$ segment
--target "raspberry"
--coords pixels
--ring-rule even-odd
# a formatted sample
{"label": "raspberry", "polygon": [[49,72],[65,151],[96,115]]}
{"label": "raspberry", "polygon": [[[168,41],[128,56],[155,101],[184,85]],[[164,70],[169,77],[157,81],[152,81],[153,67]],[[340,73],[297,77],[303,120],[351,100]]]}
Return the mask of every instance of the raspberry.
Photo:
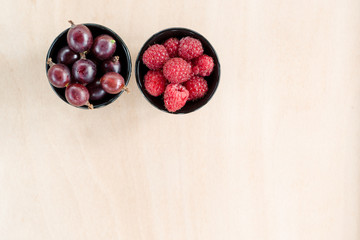
{"label": "raspberry", "polygon": [[188,100],[196,100],[201,98],[204,97],[208,90],[208,85],[205,79],[201,77],[197,76],[194,76],[188,81],[184,83],[185,88],[189,91],[189,95]]}
{"label": "raspberry", "polygon": [[150,69],[155,70],[160,69],[169,58],[169,56],[167,52],[165,47],[162,45],[157,44],[149,47],[144,53],[142,59],[144,64]]}
{"label": "raspberry", "polygon": [[190,37],[184,37],[186,38],[182,38],[179,43],[179,47],[178,52],[179,56],[186,60],[190,60],[197,57],[201,56],[203,53],[203,48],[201,42],[197,39]]}
{"label": "raspberry", "polygon": [[191,70],[190,78],[196,75],[197,75],[196,72],[197,71],[198,74],[198,70],[196,70],[197,69],[193,67],[195,67],[191,61],[188,61],[188,62],[191,66],[192,72]]}
{"label": "raspberry", "polygon": [[189,95],[189,91],[183,86],[180,84],[168,84],[166,88],[164,94],[164,100],[165,108],[170,112],[174,112],[180,109],[185,105]]}
{"label": "raspberry", "polygon": [[179,40],[175,38],[171,38],[167,40],[166,40],[164,44],[165,47],[168,53],[171,58],[176,57],[178,54],[178,50]]}
{"label": "raspberry", "polygon": [[199,75],[199,71],[200,71],[199,67],[195,65],[192,65],[192,74],[195,75]]}
{"label": "raspberry", "polygon": [[149,94],[156,97],[160,95],[164,92],[165,88],[166,80],[161,71],[157,71],[149,70],[144,77],[144,82],[145,88]]}
{"label": "raspberry", "polygon": [[187,81],[190,77],[192,72],[191,68],[191,64],[190,64],[183,59],[181,58],[172,58],[169,60],[164,64],[163,71],[164,76],[168,79],[170,83],[181,83]]}
{"label": "raspberry", "polygon": [[204,54],[197,58],[193,60],[193,65],[192,70],[195,75],[205,76],[209,76],[213,70],[214,66],[214,62],[212,58],[209,56]]}

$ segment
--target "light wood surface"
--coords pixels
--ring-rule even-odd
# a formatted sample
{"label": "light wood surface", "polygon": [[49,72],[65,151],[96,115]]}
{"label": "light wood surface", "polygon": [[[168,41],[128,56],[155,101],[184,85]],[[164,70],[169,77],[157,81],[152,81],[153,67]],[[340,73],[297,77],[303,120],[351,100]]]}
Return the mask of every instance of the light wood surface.
{"label": "light wood surface", "polygon": [[[0,55],[1,84],[0,93],[0,240],[30,239],[39,240],[119,239],[134,240],[236,240],[240,239],[307,240],[356,240],[360,238],[360,0],[283,1],[279,0],[209,1],[114,1],[74,1],[17,0],[3,1],[0,17]],[[93,111],[80,110],[63,103],[51,90],[45,75],[45,55],[53,39],[68,26],[69,18],[78,23],[91,22],[105,25],[119,34],[129,47],[134,62],[142,45],[152,34],[168,27],[181,26],[200,32],[212,43],[218,53],[222,68],[221,82],[213,99],[202,109],[188,115],[176,116],[164,113],[152,107],[141,94],[132,75],[129,87],[132,91],[105,108]]]}

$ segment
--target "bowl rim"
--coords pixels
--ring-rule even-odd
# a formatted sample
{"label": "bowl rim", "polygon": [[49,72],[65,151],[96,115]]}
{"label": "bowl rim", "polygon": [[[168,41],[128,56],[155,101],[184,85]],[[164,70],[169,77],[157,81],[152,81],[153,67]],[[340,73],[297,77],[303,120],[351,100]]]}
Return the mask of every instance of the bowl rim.
{"label": "bowl rim", "polygon": [[[214,48],[208,40],[201,34],[191,29],[186,28],[182,27],[170,27],[172,28],[167,28],[160,31],[152,35],[142,46],[138,53],[135,63],[135,74],[137,86],[144,97],[151,105],[155,107],[159,110],[170,114],[187,114],[196,111],[200,109],[208,103],[215,93],[218,87],[220,80],[221,72],[221,68],[219,58]],[[143,52],[145,46],[149,45],[149,43],[154,40],[153,39],[166,32],[173,31],[180,31],[178,30],[190,32],[195,35],[202,37],[205,42],[213,52],[218,64],[217,65],[218,72],[218,76],[214,89],[210,94],[208,98],[202,105],[197,108],[187,112],[170,112],[165,109],[160,109],[157,105],[153,104],[150,100],[145,94],[141,88],[140,83],[141,79],[140,78],[140,74],[141,52]]]}
{"label": "bowl rim", "polygon": [[[93,23],[79,23],[86,26],[96,27],[109,32],[115,36],[120,40],[120,44],[123,48],[124,49],[126,58],[128,63],[127,66],[128,75],[126,79],[124,77],[126,87],[129,83],[131,77],[132,71],[132,66],[131,55],[129,50],[127,46],[121,37],[115,32],[109,28],[105,26],[99,24]],[[69,31],[70,27],[60,33],[54,40],[51,44],[47,52],[45,62],[46,78],[47,76],[48,70],[48,66],[47,61],[50,56],[51,51],[59,39]],[[98,109],[108,105],[115,101],[124,91],[121,91],[121,92],[117,94],[112,98],[105,102],[98,104],[94,104],[94,109]],[[74,106],[72,105],[64,99],[59,96],[59,95],[56,91],[54,85],[53,87],[49,81],[48,81],[51,88],[55,93],[58,97],[66,103],[73,107],[89,110],[86,106]]]}

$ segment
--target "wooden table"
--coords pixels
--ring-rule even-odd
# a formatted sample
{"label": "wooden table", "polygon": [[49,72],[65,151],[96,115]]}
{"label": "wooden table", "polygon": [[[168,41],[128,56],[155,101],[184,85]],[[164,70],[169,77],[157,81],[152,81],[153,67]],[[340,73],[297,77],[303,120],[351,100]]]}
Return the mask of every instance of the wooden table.
{"label": "wooden table", "polygon": [[[305,240],[356,240],[360,238],[360,40],[360,1],[354,0],[282,1],[278,0],[212,1],[114,1],[73,1],[18,0],[2,2],[2,12],[0,16],[0,67],[1,73],[0,108],[1,112],[0,125],[0,239],[7,240],[29,239],[40,240],[80,240],[118,239],[135,240],[235,240],[244,239]],[[164,113],[150,106],[137,87],[133,73],[128,87],[133,91],[105,108],[93,111],[80,110],[63,103],[51,90],[45,75],[45,55],[53,39],[68,26],[69,18],[78,23],[89,22],[102,24],[112,29],[120,35],[129,47],[134,62],[142,45],[152,34],[168,27],[181,26],[200,32],[211,42],[217,51],[222,67],[221,83],[213,99],[203,109],[187,115],[177,116]]]}

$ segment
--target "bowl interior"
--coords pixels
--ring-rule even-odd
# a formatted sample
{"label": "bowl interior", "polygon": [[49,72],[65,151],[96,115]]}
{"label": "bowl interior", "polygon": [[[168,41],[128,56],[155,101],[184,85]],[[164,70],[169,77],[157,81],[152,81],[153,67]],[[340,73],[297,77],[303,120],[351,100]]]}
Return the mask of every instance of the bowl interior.
{"label": "bowl interior", "polygon": [[144,76],[147,72],[149,70],[146,66],[142,61],[142,56],[146,49],[150,46],[156,44],[160,44],[164,43],[168,39],[174,37],[180,39],[183,37],[190,36],[200,40],[203,46],[204,50],[204,54],[211,56],[214,60],[214,69],[210,76],[206,77],[205,78],[208,84],[208,92],[203,98],[193,102],[192,101],[188,101],[185,106],[181,109],[175,112],[175,114],[179,114],[189,113],[198,109],[205,105],[211,98],[215,92],[217,88],[219,82],[220,74],[220,66],[218,58],[216,53],[214,49],[208,41],[203,36],[196,32],[192,30],[183,28],[170,28],[155,34],[145,43],[140,51],[136,61],[135,69],[137,84],[143,94],[148,101],[153,105],[159,109],[166,112],[170,113],[165,109],[163,100],[163,96],[155,97],[150,95],[146,90],[144,84]]}
{"label": "bowl interior", "polygon": [[[121,38],[114,32],[110,29],[106,27],[96,24],[89,23],[85,25],[89,28],[92,33],[94,39],[98,36],[102,34],[107,34],[114,38],[116,42],[116,50],[113,56],[119,56],[120,61],[121,65],[121,71],[120,73],[124,78],[126,85],[127,85],[130,79],[131,71],[131,57],[129,51],[127,47]],[[59,50],[63,47],[67,45],[67,36],[68,28],[59,35],[54,41],[50,47],[46,57],[46,62],[49,57],[56,63],[57,54]],[[105,99],[102,99],[101,102],[91,102],[95,108],[105,106],[116,100],[122,93],[122,92],[116,94],[108,94]],[[61,99],[67,103],[68,103],[65,97],[65,88],[57,88],[49,84],[52,88]],[[87,53],[87,58],[96,61],[92,55]],[[97,71],[97,78],[101,78],[101,72],[99,68]],[[46,74],[48,71],[49,67],[46,63]],[[85,105],[78,108],[88,109]]]}

